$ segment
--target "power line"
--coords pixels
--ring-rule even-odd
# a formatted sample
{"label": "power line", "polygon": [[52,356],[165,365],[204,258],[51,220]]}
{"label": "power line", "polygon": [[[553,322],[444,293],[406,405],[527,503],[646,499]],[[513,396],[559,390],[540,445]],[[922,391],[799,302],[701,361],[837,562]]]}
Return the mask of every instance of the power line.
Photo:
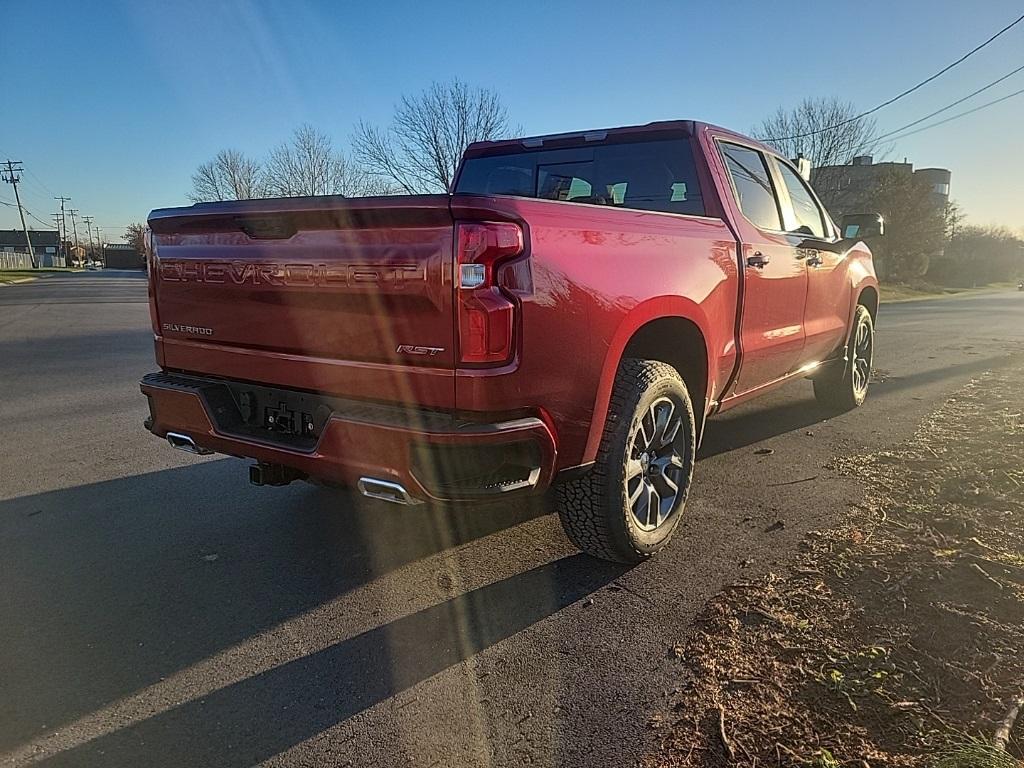
{"label": "power line", "polygon": [[41,179],[34,174],[31,170],[26,171],[31,178],[47,193],[51,196],[53,196],[53,192],[43,183]]}
{"label": "power line", "polygon": [[931,124],[906,133],[894,138],[901,139],[944,124],[987,108],[1019,95],[1024,94],[1024,88],[1002,97],[949,117]]}
{"label": "power line", "polygon": [[854,122],[874,113],[904,97],[933,81],[988,45],[1011,28],[1024,20],[1024,14],[997,32],[988,39],[958,59],[924,80],[897,95],[866,111],[852,117],[829,126],[800,134],[790,136],[769,138],[764,141],[781,141],[807,138]]}
{"label": "power line", "polygon": [[921,118],[889,132],[877,137],[877,140],[882,140],[900,132],[908,128],[921,123],[951,108],[960,104],[998,84],[1024,69],[1024,64],[1016,69],[1009,73],[963,97]]}
{"label": "power line", "polygon": [[37,222],[48,228],[51,226],[51,222],[48,222],[40,218],[26,209],[25,210],[26,214],[28,215]]}
{"label": "power line", "polygon": [[[38,222],[48,227],[51,227],[52,222],[47,222],[37,216],[24,206],[22,207],[26,215]],[[17,207],[15,203],[0,199],[0,205],[4,205],[10,207]]]}
{"label": "power line", "polygon": [[[45,227],[49,228],[52,226],[52,222],[46,221],[30,211],[27,207],[21,204],[21,210],[23,211],[24,215],[29,217]],[[18,207],[18,203],[12,203],[6,200],[0,199],[0,205],[4,205],[10,207]],[[20,173],[21,169],[14,168],[14,172]],[[7,172],[5,168],[5,181]],[[66,198],[65,199],[70,200],[70,198]]]}

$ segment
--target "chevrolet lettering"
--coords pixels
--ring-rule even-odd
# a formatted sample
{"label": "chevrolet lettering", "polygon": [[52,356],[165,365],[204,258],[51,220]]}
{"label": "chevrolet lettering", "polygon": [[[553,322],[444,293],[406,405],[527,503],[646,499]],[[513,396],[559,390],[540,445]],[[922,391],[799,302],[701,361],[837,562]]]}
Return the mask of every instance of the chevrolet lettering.
{"label": "chevrolet lettering", "polygon": [[194,283],[289,287],[350,287],[362,284],[390,285],[399,288],[409,282],[426,280],[423,269],[415,264],[358,264],[344,265],[321,263],[266,263],[178,260],[171,259],[160,262],[160,279],[169,282],[190,282]]}

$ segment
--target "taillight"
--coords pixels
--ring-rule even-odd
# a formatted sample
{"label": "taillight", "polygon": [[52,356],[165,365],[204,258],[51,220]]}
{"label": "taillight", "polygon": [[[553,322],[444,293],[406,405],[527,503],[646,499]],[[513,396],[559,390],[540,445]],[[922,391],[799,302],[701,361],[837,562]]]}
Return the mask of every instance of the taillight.
{"label": "taillight", "polygon": [[156,302],[156,284],[159,266],[156,254],[155,236],[147,226],[144,238],[144,252],[147,268],[147,284],[148,302],[152,328],[154,335],[161,335]]}
{"label": "taillight", "polygon": [[501,260],[519,255],[523,252],[523,231],[519,225],[507,222],[482,222],[478,223],[459,223],[456,228],[457,266],[458,270],[457,299],[459,335],[459,359],[461,363],[474,365],[503,363],[511,359],[514,345],[515,303],[500,290],[497,283],[497,268]]}

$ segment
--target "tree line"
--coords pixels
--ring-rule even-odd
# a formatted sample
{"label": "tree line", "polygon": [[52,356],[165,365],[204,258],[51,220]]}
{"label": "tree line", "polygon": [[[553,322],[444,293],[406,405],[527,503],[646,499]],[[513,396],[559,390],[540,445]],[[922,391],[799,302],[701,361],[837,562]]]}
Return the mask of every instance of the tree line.
{"label": "tree line", "polygon": [[270,150],[264,158],[251,157],[236,149],[222,149],[214,158],[201,164],[193,175],[189,198],[194,202],[279,197],[333,195],[356,196],[442,192],[449,189],[463,151],[470,142],[507,137],[510,127],[508,111],[495,90],[471,87],[458,79],[447,83],[435,83],[417,96],[402,96],[390,124],[381,127],[361,120],[355,127],[348,156],[336,146],[330,136],[306,123],[298,127],[290,138]]}
{"label": "tree line", "polygon": [[[845,188],[820,182],[814,190],[837,222],[845,212],[877,212],[885,218],[886,236],[870,244],[880,279],[891,282],[930,283],[941,285],[970,286],[1024,278],[1024,240],[1006,228],[965,225],[962,209],[953,201],[938,203],[930,183],[910,173],[892,169],[873,175],[870,182]],[[860,116],[854,104],[834,98],[806,99],[790,110],[781,108],[752,129],[752,134],[790,158],[807,157],[815,168],[846,165],[859,155],[886,156],[892,149],[873,118]]]}

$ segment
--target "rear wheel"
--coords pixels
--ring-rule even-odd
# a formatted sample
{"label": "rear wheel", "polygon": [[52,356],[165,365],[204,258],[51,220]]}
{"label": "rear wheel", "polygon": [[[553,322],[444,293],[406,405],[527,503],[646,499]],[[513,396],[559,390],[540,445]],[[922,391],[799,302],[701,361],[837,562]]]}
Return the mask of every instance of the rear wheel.
{"label": "rear wheel", "polygon": [[674,367],[660,361],[625,359],[617,374],[607,418],[595,465],[587,475],[557,487],[559,515],[567,535],[583,551],[597,558],[634,564],[652,555],[667,544],[681,517],[692,476],[695,451],[695,422],[692,404],[685,384]]}
{"label": "rear wheel", "polygon": [[846,351],[847,364],[840,372],[824,374],[813,380],[815,398],[823,405],[831,410],[840,411],[847,411],[860,406],[866,398],[868,391],[873,359],[874,337],[873,321],[866,307],[857,305]]}

